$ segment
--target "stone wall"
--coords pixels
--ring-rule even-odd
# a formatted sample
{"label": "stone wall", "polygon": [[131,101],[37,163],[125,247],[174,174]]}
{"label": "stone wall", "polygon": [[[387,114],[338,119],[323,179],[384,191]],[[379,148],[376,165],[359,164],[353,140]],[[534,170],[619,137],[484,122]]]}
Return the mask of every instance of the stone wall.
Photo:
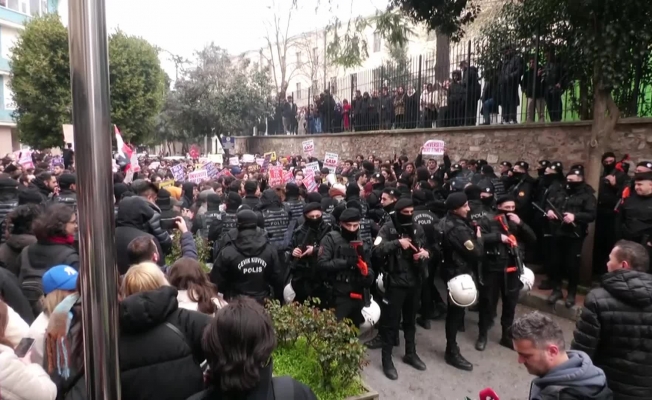
{"label": "stone wall", "polygon": [[[504,160],[514,162],[520,160],[528,161],[532,165],[542,159],[562,162],[566,168],[575,163],[586,163],[588,159],[588,143],[590,139],[591,121],[543,124],[500,125],[416,130],[403,130],[312,135],[304,136],[274,136],[236,137],[235,152],[239,154],[275,151],[280,155],[302,154],[302,141],[313,138],[315,145],[315,156],[321,159],[326,151],[339,153],[340,159],[351,159],[359,154],[366,155],[373,154],[384,159],[393,157],[394,153],[408,156],[413,159],[427,140],[436,139],[445,141],[447,151],[452,160],[467,159],[486,159],[491,164],[497,164]],[[634,162],[652,159],[652,119],[622,119],[606,145],[607,149],[615,152],[618,157],[629,153]]]}

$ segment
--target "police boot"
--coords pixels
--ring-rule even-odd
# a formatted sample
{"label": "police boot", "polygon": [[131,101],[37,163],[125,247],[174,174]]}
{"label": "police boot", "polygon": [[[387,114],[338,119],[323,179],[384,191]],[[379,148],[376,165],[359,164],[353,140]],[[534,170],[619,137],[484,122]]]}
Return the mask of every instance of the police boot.
{"label": "police boot", "polygon": [[555,305],[558,300],[563,299],[563,294],[561,290],[562,289],[556,288],[555,290],[554,288],[552,294],[548,297],[547,301],[549,305]]}
{"label": "police boot", "polygon": [[412,350],[406,351],[405,357],[404,355],[403,360],[406,364],[407,364],[420,371],[424,371],[426,370],[426,366],[424,362],[420,359],[416,352],[414,348],[410,349]]}
{"label": "police boot", "polygon": [[466,371],[473,371],[473,365],[463,357],[460,353],[459,348],[457,345],[449,347],[447,346],[445,354],[445,359],[446,363],[458,369]]}
{"label": "police boot", "polygon": [[430,320],[429,320],[421,316],[416,318],[416,323],[423,328],[427,330],[429,330],[431,329],[431,325]]}
{"label": "police boot", "polygon": [[386,377],[391,380],[398,380],[398,374],[393,362],[391,354],[383,353],[382,358],[382,365],[383,371]]}
{"label": "police boot", "polygon": [[475,344],[475,349],[479,351],[484,351],[486,347],[487,343],[487,334],[485,333],[480,333],[478,338]]}
{"label": "police boot", "polygon": [[382,347],[382,339],[380,333],[378,333],[374,338],[364,344],[369,349],[378,349]]}
{"label": "police boot", "polygon": [[507,348],[511,350],[514,350],[513,345],[513,343],[511,335],[509,331],[509,327],[503,327],[502,330],[502,334],[501,338],[499,342],[500,345]]}
{"label": "police boot", "polygon": [[568,293],[565,304],[566,308],[571,308],[575,305],[576,299],[576,295],[575,291],[573,291],[569,290]]}

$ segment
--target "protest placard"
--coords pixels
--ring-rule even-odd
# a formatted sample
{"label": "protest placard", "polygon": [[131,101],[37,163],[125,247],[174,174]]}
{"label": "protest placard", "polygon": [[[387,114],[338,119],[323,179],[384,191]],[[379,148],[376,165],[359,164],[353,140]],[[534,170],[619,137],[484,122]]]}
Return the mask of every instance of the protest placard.
{"label": "protest placard", "polygon": [[270,187],[275,187],[275,186],[283,184],[283,171],[282,167],[271,167],[269,170],[269,177],[268,182]]}
{"label": "protest placard", "polygon": [[283,182],[286,183],[290,182],[294,182],[294,175],[292,171],[284,171],[283,178]]}
{"label": "protest placard", "polygon": [[276,152],[266,152],[268,153],[264,153],[263,156],[264,158],[268,158],[269,156],[269,161],[274,162],[278,159],[277,158]]}
{"label": "protest placard", "polygon": [[238,156],[234,156],[229,158],[229,165],[232,166],[239,166],[239,160]]}
{"label": "protest placard", "polygon": [[203,166],[206,171],[208,177],[211,178],[215,177],[218,173],[217,169],[214,164],[215,163],[209,162]]}
{"label": "protest placard", "polygon": [[261,157],[257,158],[256,159],[256,164],[257,164],[261,167],[263,167],[265,160],[265,158],[259,158]]}
{"label": "protest placard", "polygon": [[310,139],[302,142],[303,152],[306,154],[311,155],[314,151],[315,147],[314,144],[314,140]]}
{"label": "protest placard", "polygon": [[333,173],[334,173],[337,167],[338,161],[339,161],[339,157],[337,153],[326,152],[325,155],[324,162],[324,166],[328,168],[332,174]]}
{"label": "protest placard", "polygon": [[170,169],[176,181],[184,181],[184,174],[183,165],[179,164],[172,166],[171,169]]}
{"label": "protest placard", "polygon": [[242,161],[245,163],[251,163],[255,162],[255,158],[254,155],[250,154],[244,154],[243,157]]}
{"label": "protest placard", "polygon": [[208,179],[208,176],[207,171],[202,169],[203,170],[199,170],[189,173],[188,176],[188,181],[191,182],[198,184],[202,182],[204,180]]}
{"label": "protest placard", "polygon": [[309,169],[316,173],[320,172],[319,162],[315,161],[306,164],[306,169]]}
{"label": "protest placard", "polygon": [[431,155],[440,156],[444,154],[445,150],[445,146],[444,141],[438,140],[429,140],[423,145],[422,155]]}
{"label": "protest placard", "polygon": [[316,182],[315,181],[315,172],[311,169],[306,169],[304,172],[304,178],[302,183],[303,183],[306,188],[307,192],[312,192],[316,190],[318,186]]}
{"label": "protest placard", "polygon": [[61,166],[59,167],[64,168],[64,164],[63,159],[61,156],[54,156],[50,161],[49,167],[50,171],[54,171],[54,167],[57,166]]}
{"label": "protest placard", "polygon": [[159,189],[162,189],[171,186],[173,186],[175,181],[173,180],[175,179],[169,179],[171,180],[167,180],[159,182]]}
{"label": "protest placard", "polygon": [[20,153],[19,164],[23,166],[23,168],[28,169],[33,169],[34,165],[32,159],[32,152],[28,150],[25,150]]}

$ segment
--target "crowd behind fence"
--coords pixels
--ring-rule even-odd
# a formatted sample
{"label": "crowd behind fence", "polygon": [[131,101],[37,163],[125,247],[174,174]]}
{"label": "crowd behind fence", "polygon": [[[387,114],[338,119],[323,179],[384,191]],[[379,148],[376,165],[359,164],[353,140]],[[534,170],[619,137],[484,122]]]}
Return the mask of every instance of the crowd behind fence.
{"label": "crowd behind fence", "polygon": [[[401,61],[387,60],[379,67],[331,79],[325,88],[318,88],[316,84],[311,88],[288,93],[275,99],[274,115],[267,119],[266,134],[302,134],[395,129],[403,129],[545,122],[572,121],[590,118],[590,113],[582,109],[581,104],[589,104],[580,97],[587,96],[573,76],[572,68],[562,59],[557,59],[554,49],[541,44],[537,38],[530,47],[504,45],[491,51],[481,42],[468,41],[451,45],[448,54],[429,53]],[[633,116],[643,117],[652,115],[651,85],[643,84],[637,91]]]}

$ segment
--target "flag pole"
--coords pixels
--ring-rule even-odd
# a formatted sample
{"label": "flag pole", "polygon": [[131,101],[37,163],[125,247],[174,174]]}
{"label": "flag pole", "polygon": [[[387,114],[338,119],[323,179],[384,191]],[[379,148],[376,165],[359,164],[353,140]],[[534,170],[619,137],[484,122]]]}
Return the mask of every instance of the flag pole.
{"label": "flag pole", "polygon": [[119,400],[121,396],[118,359],[117,274],[115,260],[111,134],[107,32],[106,27],[105,0],[69,0],[69,42],[76,166],[77,176],[82,303],[82,319],[84,330],[84,356],[86,386],[90,400]]}

